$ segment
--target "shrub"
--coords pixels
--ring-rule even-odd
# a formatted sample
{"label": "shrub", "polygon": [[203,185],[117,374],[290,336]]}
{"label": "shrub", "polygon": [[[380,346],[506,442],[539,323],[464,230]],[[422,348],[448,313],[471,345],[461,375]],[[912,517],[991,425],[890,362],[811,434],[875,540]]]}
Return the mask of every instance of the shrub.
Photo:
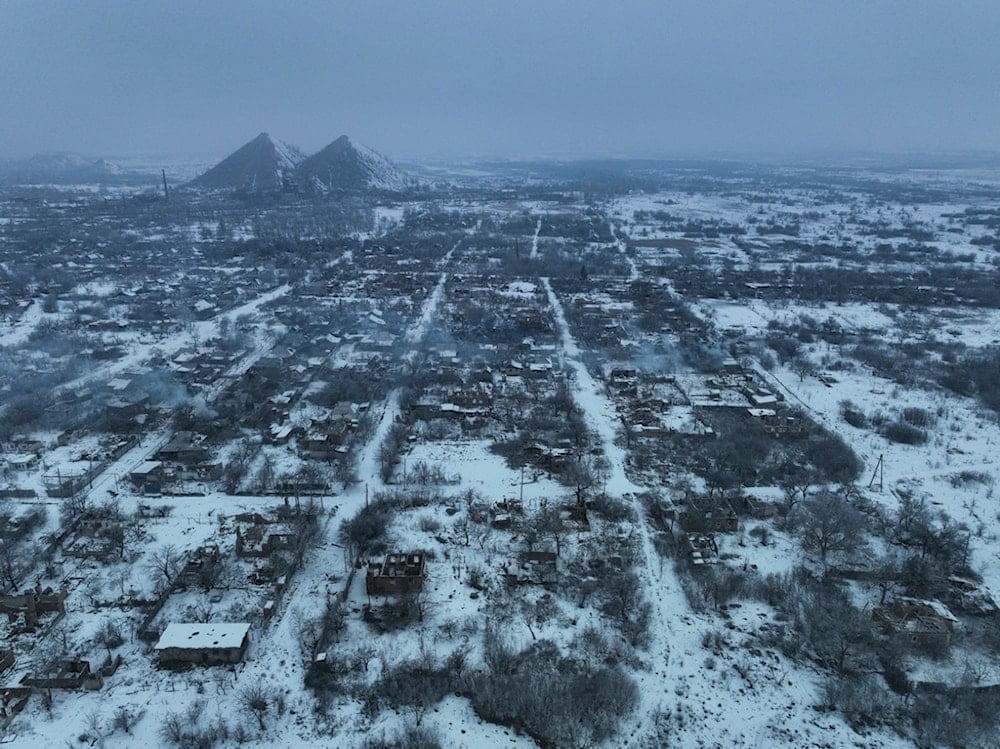
{"label": "shrub", "polygon": [[338,537],[341,542],[355,550],[360,555],[369,555],[384,552],[386,548],[386,530],[395,514],[395,508],[386,501],[380,501],[376,500],[360,510],[354,517],[344,522],[339,532]]}
{"label": "shrub", "polygon": [[906,407],[902,413],[902,418],[906,423],[919,428],[925,428],[930,426],[934,423],[934,418],[932,414],[924,409],[917,407]]}
{"label": "shrub", "polygon": [[590,509],[608,521],[614,523],[619,523],[625,521],[635,521],[635,513],[631,506],[620,500],[603,495],[599,495],[590,504]]}
{"label": "shrub", "polygon": [[924,430],[903,421],[896,421],[885,425],[882,429],[883,436],[893,442],[910,445],[922,445],[926,443],[928,439],[928,434]]}
{"label": "shrub", "polygon": [[864,412],[850,401],[843,401],[840,405],[841,416],[844,421],[855,428],[866,428],[868,425],[868,419]]}
{"label": "shrub", "polygon": [[420,519],[420,527],[422,531],[430,533],[437,533],[441,528],[441,523],[438,519],[431,515],[423,515]]}
{"label": "shrub", "polygon": [[441,749],[442,745],[438,736],[432,729],[426,726],[409,725],[392,738],[369,739],[363,744],[363,749]]}
{"label": "shrub", "polygon": [[808,440],[804,447],[805,455],[812,464],[822,475],[825,481],[841,484],[848,484],[857,479],[861,472],[862,464],[851,448],[838,436],[826,433],[816,438]]}
{"label": "shrub", "polygon": [[592,666],[562,655],[553,643],[542,640],[520,653],[506,653],[506,657],[493,663],[503,666],[501,670],[473,672],[464,681],[464,691],[478,714],[485,720],[522,730],[543,746],[565,747],[592,746],[614,736],[621,719],[635,709],[639,696],[637,684],[618,666]]}
{"label": "shrub", "polygon": [[825,705],[840,711],[851,726],[858,728],[885,723],[891,719],[896,700],[870,677],[830,677],[824,686],[823,693]]}
{"label": "shrub", "polygon": [[978,471],[964,470],[959,473],[951,477],[949,481],[953,487],[959,487],[974,483],[985,485],[989,485],[993,484],[994,479],[989,473]]}

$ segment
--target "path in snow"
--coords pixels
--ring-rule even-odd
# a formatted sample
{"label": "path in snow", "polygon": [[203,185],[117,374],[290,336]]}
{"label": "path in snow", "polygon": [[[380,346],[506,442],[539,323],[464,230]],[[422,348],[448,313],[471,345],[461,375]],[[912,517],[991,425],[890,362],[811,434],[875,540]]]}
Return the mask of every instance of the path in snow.
{"label": "path in snow", "polygon": [[20,345],[27,341],[31,334],[37,327],[43,318],[42,301],[35,300],[24,312],[20,319],[13,323],[7,331],[0,335],[0,347]]}
{"label": "path in snow", "polygon": [[[432,321],[441,298],[448,273],[442,272],[434,289],[425,302],[422,309],[421,315],[405,334],[405,340],[414,344],[418,343],[426,334]],[[411,350],[406,356],[410,361],[415,354],[415,350]]]}
{"label": "path in snow", "polygon": [[[357,470],[359,482],[340,497],[340,515],[344,518],[353,516],[363,505],[370,492],[384,489],[385,485],[381,479],[379,461],[380,448],[400,412],[399,402],[401,390],[397,388],[389,393],[381,406],[380,416],[371,436],[360,451]],[[403,336],[403,340],[411,344],[411,349],[402,358],[407,362],[412,362],[418,353],[418,345],[426,335],[437,312],[448,276],[443,270],[434,289],[424,302],[420,315]],[[438,263],[441,268],[448,263],[460,244],[459,240]]]}
{"label": "path in snow", "polygon": [[[97,493],[105,489],[109,490],[141,463],[152,458],[173,436],[173,427],[168,423],[155,432],[146,435],[142,443],[133,448],[108,466],[93,479],[88,490],[88,497],[91,502],[106,499],[103,495],[98,498]],[[201,393],[207,405],[212,404],[232,381],[246,373],[256,362],[272,349],[275,340],[269,335],[258,335],[254,347],[218,377],[213,385]]]}
{"label": "path in snow", "polygon": [[613,221],[609,221],[609,227],[610,233],[617,248],[620,253],[624,258],[629,266],[629,281],[633,282],[639,279],[639,273],[636,265],[634,261],[627,253],[625,241],[617,236]]}
{"label": "path in snow", "polygon": [[532,241],[532,245],[529,257],[532,259],[537,259],[539,255],[538,252],[538,245],[539,235],[542,223],[541,217],[537,222]]}
{"label": "path in snow", "polygon": [[687,611],[687,602],[672,571],[672,565],[663,565],[654,545],[645,516],[645,509],[635,493],[645,491],[644,487],[634,484],[625,474],[626,451],[615,442],[618,419],[616,408],[580,359],[580,350],[569,329],[561,303],[553,291],[549,279],[543,276],[542,281],[559,331],[563,360],[573,371],[574,398],[584,411],[587,424],[600,438],[611,469],[606,491],[631,503],[640,521],[636,526],[642,548],[642,567],[636,570],[641,577],[653,608],[651,628],[652,641],[649,650],[650,672],[639,671],[636,676],[640,691],[641,707],[632,723],[631,738],[639,738],[639,727],[652,725],[651,719],[663,709],[666,697],[674,680],[667,677],[666,670],[670,662],[670,637],[673,633],[673,620],[682,612]]}
{"label": "path in snow", "polygon": [[[112,377],[128,370],[140,368],[148,359],[154,348],[168,358],[197,339],[209,339],[217,333],[219,321],[226,317],[232,321],[241,316],[255,312],[259,307],[288,293],[292,287],[286,284],[230,310],[223,312],[209,320],[197,323],[191,332],[178,332],[165,339],[133,346],[130,353],[56,388],[56,393],[64,393],[93,381]],[[118,480],[129,473],[133,468],[152,456],[169,441],[173,430],[168,424],[146,435],[143,443],[130,450],[95,476],[88,486],[87,495],[91,501],[106,499],[106,495],[97,493],[113,489]],[[274,341],[270,335],[257,335],[253,348],[218,378],[213,386],[205,390],[200,396],[209,404],[217,398],[233,378],[241,376],[272,348]]]}
{"label": "path in snow", "polygon": [[[287,664],[280,680],[301,685],[305,668],[299,652],[296,632],[300,615],[311,617],[321,615],[327,597],[343,586],[343,580],[335,582],[329,576],[343,570],[345,577],[348,573],[342,550],[335,540],[341,521],[355,515],[364,505],[372,493],[384,488],[379,469],[379,451],[399,412],[400,389],[396,388],[389,393],[381,405],[377,423],[371,435],[360,451],[358,466],[359,482],[334,499],[321,531],[319,545],[311,550],[298,571],[292,578],[283,600],[296,603],[282,606],[272,623],[266,636],[269,648],[267,653],[252,652],[246,670],[261,679],[273,678],[273,667],[276,659]],[[427,333],[441,299],[448,274],[442,271],[434,289],[424,302],[421,313],[402,338],[413,346],[403,359],[412,361],[419,343]],[[447,264],[460,243],[456,243],[439,263],[439,268]],[[309,697],[302,696],[298,708],[308,710]]]}

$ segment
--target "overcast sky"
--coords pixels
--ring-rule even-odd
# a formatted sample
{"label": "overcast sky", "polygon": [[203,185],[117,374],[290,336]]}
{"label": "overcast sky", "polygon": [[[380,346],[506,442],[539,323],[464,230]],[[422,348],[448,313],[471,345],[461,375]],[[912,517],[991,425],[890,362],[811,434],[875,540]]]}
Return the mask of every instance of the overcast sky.
{"label": "overcast sky", "polygon": [[63,150],[95,155],[156,153],[224,155],[263,130],[313,152],[343,132],[397,159],[439,156],[660,155],[882,151],[1000,150],[1000,3],[996,0],[557,0],[366,0],[262,2],[247,1],[0,0],[0,155]]}

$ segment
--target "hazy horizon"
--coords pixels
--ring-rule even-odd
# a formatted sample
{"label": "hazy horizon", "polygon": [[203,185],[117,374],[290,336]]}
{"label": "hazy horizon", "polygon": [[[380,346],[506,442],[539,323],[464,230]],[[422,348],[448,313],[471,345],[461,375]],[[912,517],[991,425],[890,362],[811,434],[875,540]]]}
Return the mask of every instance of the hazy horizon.
{"label": "hazy horizon", "polygon": [[449,0],[431,3],[373,2],[351,7],[306,1],[291,7],[224,2],[203,6],[190,2],[135,4],[112,1],[17,3],[0,0],[0,64],[7,73],[0,84],[0,156],[23,157],[38,153],[69,152],[98,156],[180,155],[212,159],[228,154],[263,130],[312,153],[342,133],[395,159],[632,157],[805,158],[827,155],[999,152],[1000,52],[992,37],[1000,24],[1000,5],[982,2],[843,2],[819,7],[786,0],[746,3],[577,2],[471,4]]}

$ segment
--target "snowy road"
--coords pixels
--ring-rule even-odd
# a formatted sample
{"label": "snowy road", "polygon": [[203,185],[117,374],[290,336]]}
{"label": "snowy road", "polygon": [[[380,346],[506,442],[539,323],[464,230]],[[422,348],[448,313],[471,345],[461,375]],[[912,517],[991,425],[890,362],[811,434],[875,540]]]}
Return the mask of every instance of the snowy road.
{"label": "snowy road", "polygon": [[615,228],[614,223],[609,221],[609,231],[618,250],[624,258],[629,266],[629,281],[632,282],[638,280],[640,276],[636,265],[633,259],[627,255],[626,245],[624,240],[618,237]]}
{"label": "snowy road", "polygon": [[0,347],[14,346],[23,344],[29,339],[32,333],[38,326],[43,318],[42,302],[35,300],[24,312],[21,318],[4,333],[0,335]]}
{"label": "snowy road", "polygon": [[640,690],[641,708],[632,723],[634,728],[630,735],[635,738],[638,727],[651,725],[654,716],[664,709],[667,695],[674,680],[668,677],[674,619],[687,610],[687,603],[670,566],[663,566],[653,543],[643,505],[635,494],[648,490],[630,481],[625,472],[625,451],[616,442],[616,430],[619,421],[615,407],[581,360],[579,348],[569,329],[562,305],[552,289],[549,279],[542,277],[541,282],[546,291],[559,333],[563,360],[573,370],[574,399],[583,410],[587,424],[599,437],[610,467],[607,489],[608,493],[630,502],[640,520],[636,527],[642,551],[642,567],[636,571],[643,579],[653,610],[651,629],[652,640],[648,652],[651,672],[639,671],[636,676]]}
{"label": "snowy road", "polygon": [[169,358],[186,347],[195,345],[199,341],[208,340],[217,335],[220,321],[226,319],[233,321],[242,316],[254,313],[261,306],[284,296],[291,290],[292,286],[285,284],[255,298],[243,304],[221,313],[208,320],[198,322],[186,330],[175,333],[165,338],[131,345],[129,354],[94,369],[72,381],[62,384],[56,389],[56,393],[66,393],[92,382],[111,378],[131,370],[139,369],[145,365],[154,349],[163,356]]}
{"label": "snowy road", "polygon": [[542,220],[539,218],[536,225],[535,231],[533,236],[531,249],[529,257],[532,259],[537,259],[539,255],[538,250],[538,245],[539,235],[542,223]]}
{"label": "snowy road", "polygon": [[[142,442],[109,465],[93,479],[88,490],[88,497],[91,502],[104,500],[105,496],[100,493],[113,488],[139,464],[152,458],[169,440],[174,432],[169,424],[154,432],[147,434]],[[255,337],[253,347],[218,377],[213,385],[202,392],[200,396],[210,406],[232,381],[246,373],[254,364],[271,350],[274,344],[274,337],[266,332]],[[201,325],[215,325],[214,321],[226,316],[236,317],[251,312],[261,305],[288,292],[291,287],[283,286],[248,303],[220,315],[212,321],[206,321]]]}
{"label": "snowy road", "polygon": [[[371,436],[365,445],[361,448],[357,474],[360,482],[342,496],[341,517],[351,517],[362,507],[368,492],[383,489],[385,485],[381,478],[379,459],[380,448],[400,411],[399,403],[401,391],[397,387],[388,394],[379,411],[380,415]],[[449,273],[442,271],[433,290],[424,302],[419,316],[402,337],[411,347],[403,356],[403,361],[412,362],[419,351],[419,345],[427,333],[437,313]],[[461,243],[459,240],[438,263],[438,267],[446,267]]]}
{"label": "snowy road", "polygon": [[[246,666],[246,673],[263,683],[272,682],[276,688],[286,689],[288,684],[301,684],[304,677],[304,667],[298,645],[298,629],[302,619],[320,616],[328,596],[338,593],[344,582],[333,579],[342,572],[347,575],[346,561],[336,539],[340,522],[356,514],[364,505],[368,495],[385,487],[380,475],[379,450],[399,412],[400,388],[391,391],[376,410],[379,414],[375,429],[361,450],[358,465],[359,482],[334,500],[335,504],[326,515],[319,546],[311,551],[294,577],[284,598],[289,604],[281,607],[266,636],[268,652],[255,653]],[[412,347],[403,358],[411,360],[433,321],[442,297],[448,274],[442,271],[433,290],[424,302],[419,316],[402,337]],[[461,242],[454,245],[438,263],[438,267],[445,267]],[[302,696],[296,708],[305,714],[310,708],[310,697]],[[284,667],[282,674],[276,674],[273,667],[279,661]],[[309,736],[308,731],[303,731],[302,738]]]}

